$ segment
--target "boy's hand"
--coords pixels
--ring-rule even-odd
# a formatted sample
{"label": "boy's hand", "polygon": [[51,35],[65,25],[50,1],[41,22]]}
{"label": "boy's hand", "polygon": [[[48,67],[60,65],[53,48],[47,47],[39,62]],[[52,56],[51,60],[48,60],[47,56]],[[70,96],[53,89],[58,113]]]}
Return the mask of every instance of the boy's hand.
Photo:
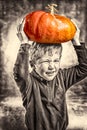
{"label": "boy's hand", "polygon": [[17,35],[20,41],[20,42],[24,44],[25,43],[27,43],[31,45],[32,41],[30,41],[30,40],[27,36],[23,30],[25,22],[24,19],[23,19],[21,23],[18,25],[17,30],[18,31]]}
{"label": "boy's hand", "polygon": [[74,24],[76,28],[76,32],[73,39],[72,40],[73,44],[78,46],[81,45],[80,42],[80,31],[76,23],[76,20],[75,19],[71,19],[71,20]]}

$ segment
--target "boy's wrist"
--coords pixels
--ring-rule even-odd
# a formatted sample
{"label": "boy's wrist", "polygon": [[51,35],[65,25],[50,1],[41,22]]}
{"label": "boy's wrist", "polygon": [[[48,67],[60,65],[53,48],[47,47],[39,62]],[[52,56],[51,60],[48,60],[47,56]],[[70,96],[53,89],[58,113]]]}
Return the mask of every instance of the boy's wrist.
{"label": "boy's wrist", "polygon": [[20,47],[19,52],[22,53],[27,53],[28,52],[31,45],[27,43],[24,43],[20,45]]}
{"label": "boy's wrist", "polygon": [[76,40],[73,39],[72,41],[73,45],[77,46],[81,46],[81,44],[79,40],[78,39]]}
{"label": "boy's wrist", "polygon": [[33,42],[34,41],[23,41],[22,40],[21,45],[26,45],[24,44],[31,46]]}
{"label": "boy's wrist", "polygon": [[23,43],[22,45],[21,43],[21,47],[26,48],[30,48],[31,45],[27,43]]}

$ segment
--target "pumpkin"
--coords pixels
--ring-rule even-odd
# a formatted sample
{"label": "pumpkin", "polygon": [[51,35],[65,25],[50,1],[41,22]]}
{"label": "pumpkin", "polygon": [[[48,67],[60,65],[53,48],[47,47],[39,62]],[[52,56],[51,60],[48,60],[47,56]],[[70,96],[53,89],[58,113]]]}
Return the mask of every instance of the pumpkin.
{"label": "pumpkin", "polygon": [[25,20],[24,29],[25,34],[33,41],[35,41],[41,43],[56,43],[54,44],[59,43],[66,42],[70,40],[74,37],[76,30],[76,28],[73,22],[68,18],[67,17],[55,14],[52,14],[48,12],[42,11],[36,11],[32,12],[25,16]]}

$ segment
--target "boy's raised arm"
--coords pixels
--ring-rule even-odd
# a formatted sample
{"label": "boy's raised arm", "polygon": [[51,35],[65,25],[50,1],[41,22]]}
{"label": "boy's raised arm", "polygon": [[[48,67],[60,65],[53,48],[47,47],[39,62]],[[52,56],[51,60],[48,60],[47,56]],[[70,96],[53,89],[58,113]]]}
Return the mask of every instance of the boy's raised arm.
{"label": "boy's raised arm", "polygon": [[28,64],[29,58],[29,54],[28,53],[30,45],[26,43],[25,44],[21,44],[20,47],[19,52],[18,52],[16,61],[14,67],[13,72],[14,70],[14,79],[15,79],[18,84],[20,82],[18,81],[26,80],[28,71],[28,66],[29,62]]}
{"label": "boy's raised arm", "polygon": [[27,86],[26,88],[27,84],[25,83],[27,83],[29,71],[28,70],[29,66],[28,68],[29,64],[29,49],[31,45],[32,42],[30,41],[29,40],[24,33],[22,29],[24,28],[20,26],[24,26],[23,25],[23,22],[22,25],[19,25],[18,29],[18,33],[17,35],[21,43],[20,44],[20,48],[18,52],[16,62],[15,61],[13,72],[14,78],[18,86],[19,87],[22,94],[24,104],[23,102],[24,106],[26,103],[26,92]]}
{"label": "boy's raised arm", "polygon": [[65,69],[62,71],[63,75],[64,83],[67,90],[71,85],[72,85],[78,82],[83,79],[87,76],[87,49],[86,49],[84,44],[80,45],[82,46],[75,46],[75,48],[78,58],[79,64],[75,66],[68,69]]}
{"label": "boy's raised arm", "polygon": [[13,72],[14,78],[19,88],[22,95],[23,104],[26,108],[27,97],[26,97],[27,83],[26,85],[28,78],[28,63],[29,65],[28,60],[29,58],[28,57],[29,55],[28,54],[29,44],[21,44],[17,57],[14,67]]}
{"label": "boy's raised arm", "polygon": [[17,29],[18,32],[17,35],[20,41],[20,47],[17,57],[14,67],[14,71],[13,69],[14,73],[14,77],[17,83],[19,84],[20,82],[18,81],[26,80],[27,76],[26,78],[28,72],[28,68],[29,54],[29,49],[31,41],[30,43],[29,39],[25,34],[23,30],[24,24],[25,23],[24,18],[18,26]]}

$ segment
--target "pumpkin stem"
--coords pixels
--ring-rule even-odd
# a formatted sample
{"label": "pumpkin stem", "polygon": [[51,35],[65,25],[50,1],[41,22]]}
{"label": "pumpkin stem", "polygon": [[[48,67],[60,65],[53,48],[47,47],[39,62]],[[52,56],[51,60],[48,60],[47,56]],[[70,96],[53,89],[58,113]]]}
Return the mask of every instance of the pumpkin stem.
{"label": "pumpkin stem", "polygon": [[48,3],[48,9],[52,10],[51,11],[51,14],[54,14],[55,10],[57,13],[58,11],[54,8],[58,6],[55,4],[51,4],[49,5]]}

